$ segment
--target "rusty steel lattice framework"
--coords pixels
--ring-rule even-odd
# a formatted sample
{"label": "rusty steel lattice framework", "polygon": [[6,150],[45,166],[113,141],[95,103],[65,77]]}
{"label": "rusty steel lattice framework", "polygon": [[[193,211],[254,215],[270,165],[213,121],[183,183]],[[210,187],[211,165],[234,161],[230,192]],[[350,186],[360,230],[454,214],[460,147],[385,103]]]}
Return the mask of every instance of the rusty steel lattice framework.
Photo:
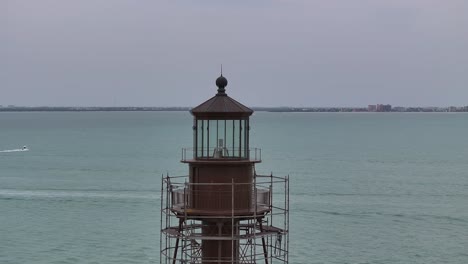
{"label": "rusty steel lattice framework", "polygon": [[[288,177],[267,176],[254,174],[254,183],[210,183],[200,184],[187,182],[189,176],[162,177],[161,204],[161,263],[167,264],[178,263],[288,263],[289,231],[289,181]],[[202,249],[202,243],[208,241],[219,243],[226,248],[218,247],[219,256],[211,259],[203,258]],[[246,196],[246,190],[251,190],[252,195],[248,210],[241,204],[236,204],[236,196]],[[203,200],[203,207],[214,208],[221,210],[214,213],[208,213],[204,210],[199,210],[200,206],[193,205],[201,196]],[[209,219],[217,220],[217,230],[207,233],[202,230],[212,227],[203,224]],[[201,186],[214,190],[208,193],[204,190],[196,190]],[[231,257],[223,259],[225,251],[231,252]],[[273,191],[277,192],[278,196],[273,197]],[[225,208],[231,208],[230,212],[226,212]],[[230,201],[231,205],[225,203]]]}

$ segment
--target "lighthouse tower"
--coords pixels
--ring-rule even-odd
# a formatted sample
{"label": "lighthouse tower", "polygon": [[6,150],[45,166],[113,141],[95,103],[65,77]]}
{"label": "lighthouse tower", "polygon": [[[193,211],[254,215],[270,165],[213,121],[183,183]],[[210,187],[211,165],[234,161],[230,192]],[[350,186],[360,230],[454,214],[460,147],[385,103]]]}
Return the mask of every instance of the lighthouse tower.
{"label": "lighthouse tower", "polygon": [[[222,75],[216,79],[217,92],[215,96],[191,110],[193,117],[193,148],[182,149],[181,162],[188,164],[189,172],[188,176],[163,176],[161,195],[161,263],[288,263],[289,191],[289,178],[271,175],[257,175],[254,165],[261,162],[261,149],[251,148],[249,135],[252,110],[228,96],[225,89],[228,83],[227,79]],[[273,197],[274,192],[278,194]]]}

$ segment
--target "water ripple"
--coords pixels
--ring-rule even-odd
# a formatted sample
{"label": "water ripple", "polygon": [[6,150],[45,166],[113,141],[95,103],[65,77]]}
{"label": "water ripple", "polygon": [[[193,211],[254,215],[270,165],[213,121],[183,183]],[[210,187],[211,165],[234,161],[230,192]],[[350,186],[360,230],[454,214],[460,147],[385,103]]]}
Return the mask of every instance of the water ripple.
{"label": "water ripple", "polygon": [[26,190],[0,189],[0,199],[7,200],[69,200],[92,199],[94,200],[99,199],[145,200],[160,200],[160,194],[156,192],[140,191],[100,191],[78,190]]}
{"label": "water ripple", "polygon": [[410,214],[394,213],[372,212],[358,212],[354,213],[346,212],[335,211],[315,210],[311,210],[313,212],[330,215],[352,217],[363,217],[380,216],[398,218],[405,218],[415,220],[422,220],[433,219],[445,221],[456,222],[466,224],[468,224],[468,219],[461,218],[449,216],[439,215],[417,214]]}

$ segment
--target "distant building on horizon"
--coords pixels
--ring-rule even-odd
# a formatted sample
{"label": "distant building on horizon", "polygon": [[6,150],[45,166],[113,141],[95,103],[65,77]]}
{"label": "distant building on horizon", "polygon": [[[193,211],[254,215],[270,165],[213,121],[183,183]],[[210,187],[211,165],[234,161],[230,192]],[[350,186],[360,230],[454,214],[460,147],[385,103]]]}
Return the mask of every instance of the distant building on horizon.
{"label": "distant building on horizon", "polygon": [[394,107],[393,106],[392,111],[397,112],[405,112],[407,111],[406,107]]}
{"label": "distant building on horizon", "polygon": [[468,106],[461,107],[451,106],[449,107],[448,108],[448,112],[468,112]]}
{"label": "distant building on horizon", "polygon": [[385,104],[378,104],[377,107],[377,112],[390,112],[392,110],[392,106],[389,104],[383,105]]}
{"label": "distant building on horizon", "polygon": [[391,112],[392,110],[392,106],[389,104],[383,105],[385,104],[378,104],[376,105],[368,105],[368,112]]}

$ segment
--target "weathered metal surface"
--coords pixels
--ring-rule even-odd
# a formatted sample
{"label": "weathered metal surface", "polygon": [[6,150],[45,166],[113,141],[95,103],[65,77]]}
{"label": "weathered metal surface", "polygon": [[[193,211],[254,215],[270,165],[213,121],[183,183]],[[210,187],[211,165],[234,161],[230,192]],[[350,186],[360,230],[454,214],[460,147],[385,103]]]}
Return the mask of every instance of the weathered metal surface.
{"label": "weathered metal surface", "polygon": [[[189,164],[190,174],[189,176],[191,201],[192,201],[191,208],[198,210],[202,210],[215,212],[217,211],[246,210],[250,209],[252,203],[253,165],[248,163],[242,163],[233,165],[229,165],[222,163],[204,164]],[[232,183],[238,183],[233,186]]]}

